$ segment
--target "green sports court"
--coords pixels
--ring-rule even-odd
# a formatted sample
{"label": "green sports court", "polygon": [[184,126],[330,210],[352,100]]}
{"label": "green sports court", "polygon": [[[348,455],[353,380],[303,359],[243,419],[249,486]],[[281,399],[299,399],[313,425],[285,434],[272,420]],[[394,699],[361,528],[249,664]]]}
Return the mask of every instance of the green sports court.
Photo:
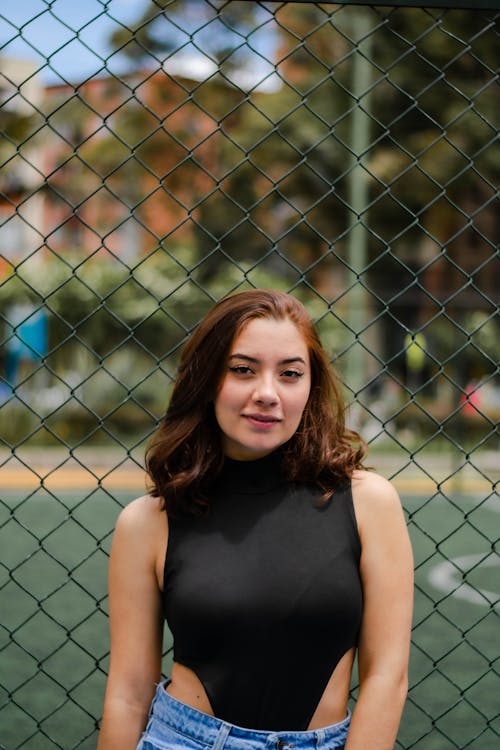
{"label": "green sports court", "polygon": [[[2,675],[1,747],[40,750],[59,748],[96,748],[96,724],[101,712],[108,651],[106,608],[106,579],[107,557],[113,525],[120,508],[140,493],[139,473],[132,489],[4,490],[1,497],[0,542],[2,568],[1,608],[2,616],[0,671]],[[481,494],[461,491],[438,492],[429,480],[426,494],[400,489],[413,544],[416,569],[415,611],[409,695],[397,747],[424,750],[446,750],[459,747],[474,750],[495,750],[500,729],[498,706],[498,616],[500,611],[499,560],[495,546],[500,520],[500,497],[483,486]],[[164,671],[168,674],[170,637],[166,632],[166,654]],[[400,481],[401,487],[412,485],[411,477]]]}

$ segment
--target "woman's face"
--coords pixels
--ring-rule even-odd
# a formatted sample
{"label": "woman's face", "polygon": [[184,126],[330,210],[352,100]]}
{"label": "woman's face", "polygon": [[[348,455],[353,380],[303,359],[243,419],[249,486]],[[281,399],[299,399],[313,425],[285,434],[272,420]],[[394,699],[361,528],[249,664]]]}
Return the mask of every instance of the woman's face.
{"label": "woman's face", "polygon": [[307,345],[301,333],[289,319],[279,320],[267,318],[256,318],[247,323],[232,344],[222,381],[215,402],[215,415],[223,436],[223,448],[226,455],[236,460],[251,460],[265,456],[290,439],[297,429],[309,396],[311,383],[310,360]]}

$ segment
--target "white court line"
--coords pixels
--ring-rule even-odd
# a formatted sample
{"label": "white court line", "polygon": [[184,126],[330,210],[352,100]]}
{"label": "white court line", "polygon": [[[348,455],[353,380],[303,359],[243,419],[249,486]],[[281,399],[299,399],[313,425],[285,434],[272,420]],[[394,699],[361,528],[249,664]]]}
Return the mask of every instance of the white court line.
{"label": "white court line", "polygon": [[446,491],[436,491],[431,498],[426,497],[426,493],[415,494],[410,492],[407,495],[403,490],[401,493],[404,505],[410,507],[410,506],[423,501],[429,501],[428,505],[431,508],[437,504],[448,504],[450,502],[458,508],[462,505],[473,506],[473,510],[481,511],[485,510],[497,513],[500,513],[500,495],[496,493],[492,493],[490,487],[490,491],[486,493],[470,492],[447,493]]}
{"label": "white court line", "polygon": [[478,605],[485,606],[492,604],[495,610],[500,611],[500,594],[472,586],[462,581],[462,576],[479,564],[479,567],[492,567],[500,565],[500,555],[491,552],[486,558],[483,554],[472,554],[456,557],[434,566],[428,574],[428,580],[433,586],[442,592]]}
{"label": "white court line", "polygon": [[497,495],[495,495],[490,497],[482,504],[481,508],[492,511],[496,512],[500,512],[500,497]]}

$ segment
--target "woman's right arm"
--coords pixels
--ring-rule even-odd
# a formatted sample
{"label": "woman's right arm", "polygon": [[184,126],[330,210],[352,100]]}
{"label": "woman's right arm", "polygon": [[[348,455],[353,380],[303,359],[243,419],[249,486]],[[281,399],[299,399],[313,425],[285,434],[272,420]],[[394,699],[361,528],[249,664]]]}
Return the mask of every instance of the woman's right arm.
{"label": "woman's right arm", "polygon": [[111,650],[110,665],[98,744],[98,750],[134,750],[146,725],[149,706],[160,678],[163,624],[160,589],[162,565],[166,548],[167,529],[166,514],[160,508],[159,501],[148,496],[134,501],[121,512],[116,525],[111,551],[109,569],[109,607]]}

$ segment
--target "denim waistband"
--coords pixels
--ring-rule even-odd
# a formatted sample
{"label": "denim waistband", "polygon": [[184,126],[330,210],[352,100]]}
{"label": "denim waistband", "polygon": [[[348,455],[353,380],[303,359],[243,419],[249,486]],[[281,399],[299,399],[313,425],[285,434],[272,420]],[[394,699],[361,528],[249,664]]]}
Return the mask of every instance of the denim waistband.
{"label": "denim waistband", "polygon": [[247,742],[249,748],[257,750],[261,748],[283,748],[292,747],[296,750],[314,750],[336,740],[346,740],[351,717],[349,712],[343,721],[323,728],[301,731],[272,731],[248,729],[234,725],[200,711],[172,697],[165,689],[170,680],[158,684],[151,710],[151,718],[164,723],[171,728],[191,738],[219,749],[231,750],[232,740]]}

